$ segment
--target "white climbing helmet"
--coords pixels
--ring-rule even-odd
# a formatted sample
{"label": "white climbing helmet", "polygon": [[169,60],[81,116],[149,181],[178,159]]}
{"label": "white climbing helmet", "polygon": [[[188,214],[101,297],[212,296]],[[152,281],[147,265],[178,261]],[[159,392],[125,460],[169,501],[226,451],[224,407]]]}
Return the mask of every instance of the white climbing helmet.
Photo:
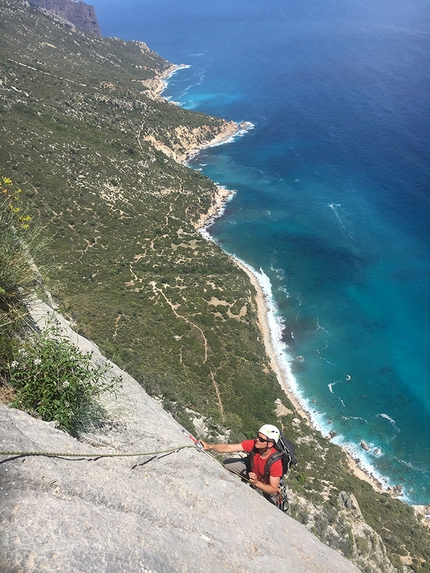
{"label": "white climbing helmet", "polygon": [[276,426],[269,424],[265,424],[259,429],[259,433],[263,434],[264,435],[269,439],[274,441],[276,444],[280,437],[280,432]]}

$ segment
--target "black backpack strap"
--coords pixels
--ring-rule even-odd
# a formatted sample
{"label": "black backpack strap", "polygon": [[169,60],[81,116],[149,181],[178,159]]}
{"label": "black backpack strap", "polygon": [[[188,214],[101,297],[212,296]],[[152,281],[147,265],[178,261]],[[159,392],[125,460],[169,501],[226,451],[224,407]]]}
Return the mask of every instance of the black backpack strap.
{"label": "black backpack strap", "polygon": [[[276,451],[266,460],[264,474],[262,478],[265,483],[269,483],[270,471],[271,466],[278,460],[282,460],[283,456],[282,452]],[[246,461],[248,473],[252,471],[253,461],[255,454],[259,452],[254,449],[247,455]]]}
{"label": "black backpack strap", "polygon": [[270,477],[270,469],[273,464],[274,463],[279,460],[282,459],[283,455],[281,452],[274,452],[266,461],[265,466],[265,470],[263,478],[264,482],[268,482],[268,481]]}
{"label": "black backpack strap", "polygon": [[247,468],[248,473],[252,471],[253,464],[253,460],[256,452],[254,447],[248,454],[248,455],[245,459],[245,461]]}

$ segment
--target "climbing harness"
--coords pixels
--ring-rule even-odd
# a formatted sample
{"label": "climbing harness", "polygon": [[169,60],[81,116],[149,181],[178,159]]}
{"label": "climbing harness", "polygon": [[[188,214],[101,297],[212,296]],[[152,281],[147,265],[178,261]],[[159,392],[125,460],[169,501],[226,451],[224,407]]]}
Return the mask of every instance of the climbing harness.
{"label": "climbing harness", "polygon": [[285,477],[284,475],[281,479],[277,496],[277,501],[276,505],[282,512],[286,513],[289,509],[289,504],[288,500],[287,489],[285,481]]}
{"label": "climbing harness", "polygon": [[[281,479],[279,484],[278,491],[272,496],[275,498],[272,503],[279,509],[285,513],[289,510],[289,506],[287,490],[285,481],[286,477],[284,474]],[[251,485],[257,492],[263,495],[260,489],[254,487],[249,479],[245,476],[239,472],[233,469],[228,469],[228,471],[238,476],[242,481],[247,483]]]}

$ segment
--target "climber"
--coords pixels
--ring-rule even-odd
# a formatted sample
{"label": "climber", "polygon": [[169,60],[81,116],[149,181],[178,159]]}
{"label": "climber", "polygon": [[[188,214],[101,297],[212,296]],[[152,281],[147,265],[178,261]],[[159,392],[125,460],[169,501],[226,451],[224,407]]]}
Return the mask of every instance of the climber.
{"label": "climber", "polygon": [[279,453],[275,447],[280,437],[280,431],[274,425],[266,424],[261,427],[255,440],[246,440],[238,444],[225,444],[221,443],[213,444],[209,444],[201,440],[200,441],[205,450],[221,453],[246,452],[250,455],[243,458],[230,458],[225,460],[224,464],[227,469],[248,479],[253,486],[261,491],[265,498],[276,506],[278,502],[278,493],[280,482],[284,472],[282,462],[278,455],[275,456],[276,460],[271,463],[270,458],[275,454]]}

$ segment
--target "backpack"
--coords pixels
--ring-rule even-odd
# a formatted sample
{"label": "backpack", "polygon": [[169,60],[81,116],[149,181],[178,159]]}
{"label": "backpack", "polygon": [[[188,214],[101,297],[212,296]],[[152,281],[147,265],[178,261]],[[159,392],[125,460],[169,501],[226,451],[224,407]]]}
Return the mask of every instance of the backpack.
{"label": "backpack", "polygon": [[[270,473],[270,469],[274,462],[281,458],[283,470],[283,475],[287,474],[291,465],[297,465],[297,460],[295,456],[295,445],[285,437],[281,431],[280,433],[280,437],[274,448],[276,451],[266,460],[264,475],[262,479],[266,482],[268,480]],[[252,467],[252,462],[254,455],[258,452],[253,449],[249,455],[249,467]]]}

